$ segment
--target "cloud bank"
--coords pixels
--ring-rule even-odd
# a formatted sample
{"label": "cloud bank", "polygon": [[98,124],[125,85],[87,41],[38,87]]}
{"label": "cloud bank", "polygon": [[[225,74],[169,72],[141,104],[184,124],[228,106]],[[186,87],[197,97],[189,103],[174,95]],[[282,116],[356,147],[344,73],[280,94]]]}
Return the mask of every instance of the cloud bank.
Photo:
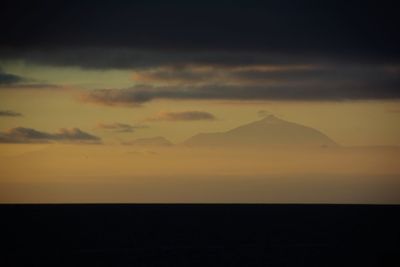
{"label": "cloud bank", "polygon": [[[240,52],[254,52],[320,58],[340,59],[358,61],[400,61],[398,29],[399,18],[392,1],[363,1],[362,5],[357,0],[300,1],[287,0],[277,1],[203,1],[199,3],[176,1],[119,1],[111,3],[104,1],[90,1],[67,1],[55,4],[51,1],[40,1],[40,5],[29,1],[7,1],[7,7],[0,10],[0,23],[9,27],[4,27],[0,36],[0,45],[10,50],[0,56],[4,58],[21,58],[31,62],[62,65],[78,65],[82,67],[122,67],[139,62],[146,65],[145,60],[119,56],[119,60],[107,53],[90,53],[85,57],[73,52],[82,48],[89,51],[97,47],[106,51],[124,51],[132,49],[153,52],[162,51],[172,53],[178,51],[194,55],[199,51],[208,52],[228,51],[233,53]],[[35,49],[43,55],[37,56],[31,54]],[[164,54],[169,60],[175,57]],[[219,57],[217,61],[228,61]],[[255,60],[252,56],[248,61]]]}
{"label": "cloud bank", "polygon": [[59,88],[59,86],[51,84],[39,82],[28,78],[13,74],[5,72],[0,68],[0,90],[3,89],[50,89]]}
{"label": "cloud bank", "polygon": [[159,99],[188,100],[269,100],[292,101],[335,101],[358,100],[382,100],[399,99],[400,95],[399,78],[395,77],[389,80],[385,80],[380,83],[374,76],[372,79],[359,80],[340,80],[328,82],[316,78],[297,82],[293,81],[271,82],[252,84],[207,84],[199,86],[182,85],[176,86],[163,86],[141,85],[125,89],[97,89],[81,95],[80,100],[84,102],[93,103],[111,106],[139,106],[144,103]]}
{"label": "cloud bank", "polygon": [[[103,88],[84,95],[82,100],[108,105],[136,106],[154,99],[216,99],[239,100],[283,100],[298,101],[321,100],[326,101],[399,99],[400,95],[400,45],[397,27],[400,23],[398,14],[390,1],[363,1],[362,5],[357,0],[315,1],[296,1],[284,0],[255,2],[251,1],[219,2],[203,0],[201,4],[169,1],[167,5],[164,1],[123,1],[111,4],[103,1],[89,1],[85,3],[69,1],[55,5],[45,1],[39,5],[27,1],[23,4],[11,2],[0,13],[0,22],[8,26],[10,21],[16,21],[9,27],[4,27],[0,39],[0,60],[37,65],[107,70],[121,69],[132,70],[135,83],[133,88]],[[3,73],[0,79],[9,84],[18,82],[20,77]]]}
{"label": "cloud bank", "polygon": [[10,85],[18,83],[25,81],[25,80],[23,77],[13,74],[5,72],[0,68],[0,86]]}
{"label": "cloud bank", "polygon": [[14,117],[18,117],[23,115],[21,113],[9,110],[0,110],[0,117],[3,116]]}
{"label": "cloud bank", "polygon": [[63,128],[54,133],[49,133],[32,129],[33,128],[15,127],[17,128],[12,128],[0,133],[0,143],[41,143],[58,142],[77,143],[96,144],[101,143],[101,139],[98,137],[90,134],[83,131],[78,128],[73,128],[69,129]]}
{"label": "cloud bank", "polygon": [[108,123],[110,124],[104,123],[98,123],[96,126],[96,128],[100,129],[107,130],[115,132],[126,133],[134,132],[137,129],[148,128],[148,126],[144,125],[133,125],[121,123]]}
{"label": "cloud bank", "polygon": [[162,67],[135,71],[133,77],[136,85],[130,88],[118,89],[97,89],[84,94],[80,97],[82,101],[112,106],[114,105],[137,106],[155,99],[228,100],[276,100],[299,101],[333,101],[356,100],[373,100],[400,99],[400,66],[350,65],[334,65],[287,65],[231,66],[220,67],[210,66]]}
{"label": "cloud bank", "polygon": [[149,121],[189,121],[210,120],[214,120],[217,118],[212,114],[207,112],[199,111],[194,111],[172,112],[168,112],[164,111],[166,112],[161,112],[154,116],[147,119]]}

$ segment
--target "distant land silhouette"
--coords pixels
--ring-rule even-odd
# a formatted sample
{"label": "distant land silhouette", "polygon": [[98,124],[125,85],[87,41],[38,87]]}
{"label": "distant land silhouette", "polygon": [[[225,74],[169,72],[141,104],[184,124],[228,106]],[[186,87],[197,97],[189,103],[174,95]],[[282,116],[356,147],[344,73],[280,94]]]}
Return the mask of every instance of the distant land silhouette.
{"label": "distant land silhouette", "polygon": [[273,115],[269,115],[263,119],[247,124],[238,127],[225,132],[207,133],[200,133],[186,140],[183,144],[191,146],[232,146],[239,145],[250,146],[269,145],[273,146],[277,145],[292,146],[338,146],[338,144],[329,137],[316,129],[280,119]]}
{"label": "distant land silhouette", "polygon": [[139,138],[132,141],[126,142],[124,142],[125,145],[144,146],[163,146],[163,147],[167,146],[171,146],[173,145],[170,141],[163,137],[159,136],[157,137],[143,138]]}

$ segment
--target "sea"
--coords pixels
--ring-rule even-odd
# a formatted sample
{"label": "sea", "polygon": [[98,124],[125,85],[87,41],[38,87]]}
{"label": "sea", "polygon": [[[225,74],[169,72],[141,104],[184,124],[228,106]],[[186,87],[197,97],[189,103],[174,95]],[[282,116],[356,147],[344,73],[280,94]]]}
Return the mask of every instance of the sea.
{"label": "sea", "polygon": [[325,266],[400,266],[400,205],[271,204],[14,204],[0,205],[0,240],[3,245],[0,261],[0,266],[185,266],[294,266],[298,267]]}

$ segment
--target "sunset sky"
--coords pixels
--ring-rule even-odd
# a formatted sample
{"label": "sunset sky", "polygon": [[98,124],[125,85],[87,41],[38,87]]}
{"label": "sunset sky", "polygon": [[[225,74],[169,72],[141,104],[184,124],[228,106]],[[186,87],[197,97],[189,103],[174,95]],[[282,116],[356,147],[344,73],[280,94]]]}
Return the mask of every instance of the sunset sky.
{"label": "sunset sky", "polygon": [[[400,185],[399,153],[400,135],[400,58],[397,14],[388,1],[283,1],[249,1],[118,1],[7,1],[0,11],[0,21],[3,26],[0,36],[0,167],[1,202],[93,202],[121,201],[224,202],[397,202],[385,189]],[[178,145],[197,133],[224,132],[272,114],[281,119],[312,127],[324,133],[349,152],[335,151],[320,164],[294,163],[291,157],[301,158],[306,155],[320,159],[320,152],[297,151],[275,157],[262,151],[249,151],[247,159],[235,158],[229,148],[213,151],[214,163],[204,166],[211,152],[183,150],[179,148],[136,148],[129,145],[135,139],[161,136]],[[252,188],[243,177],[254,177],[263,183],[274,184],[285,196],[266,191],[253,198],[250,193],[228,193],[220,188],[222,184],[239,188],[244,184]],[[305,198],[312,184],[338,190],[325,200],[323,190],[315,193],[315,197]],[[205,186],[204,193],[180,194],[187,183]],[[349,183],[349,179],[368,188],[348,195],[337,188],[361,188]],[[377,193],[365,193],[378,184],[385,188]],[[209,182],[212,176],[224,177],[217,185]],[[121,192],[127,183],[138,193]],[[314,181],[318,175],[326,176],[329,182]],[[278,174],[288,178],[281,184],[275,180]],[[105,193],[104,184],[111,185],[113,194]],[[275,164],[266,164],[264,156],[276,160]],[[167,180],[173,189],[160,190]],[[182,181],[184,176],[189,176],[196,182]],[[301,182],[299,194],[292,187]],[[342,168],[346,160],[355,163]],[[367,182],[358,180],[368,175]],[[78,191],[76,199],[70,194]],[[340,178],[329,178],[340,173]]]}

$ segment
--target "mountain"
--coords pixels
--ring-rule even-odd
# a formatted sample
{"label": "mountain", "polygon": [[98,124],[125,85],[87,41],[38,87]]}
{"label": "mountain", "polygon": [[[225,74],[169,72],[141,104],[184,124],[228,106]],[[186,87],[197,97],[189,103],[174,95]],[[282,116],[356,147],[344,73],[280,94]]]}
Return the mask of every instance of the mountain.
{"label": "mountain", "polygon": [[269,116],[258,121],[243,125],[226,132],[208,133],[200,133],[190,138],[184,142],[185,145],[196,146],[216,146],[225,145],[229,146],[236,145],[257,146],[262,145],[311,146],[337,146],[337,143],[321,132],[313,128],[294,123],[277,118],[273,115],[269,115]]}
{"label": "mountain", "polygon": [[171,146],[173,145],[170,141],[163,137],[159,136],[158,137],[146,138],[140,138],[132,141],[122,143],[126,145],[143,146]]}

